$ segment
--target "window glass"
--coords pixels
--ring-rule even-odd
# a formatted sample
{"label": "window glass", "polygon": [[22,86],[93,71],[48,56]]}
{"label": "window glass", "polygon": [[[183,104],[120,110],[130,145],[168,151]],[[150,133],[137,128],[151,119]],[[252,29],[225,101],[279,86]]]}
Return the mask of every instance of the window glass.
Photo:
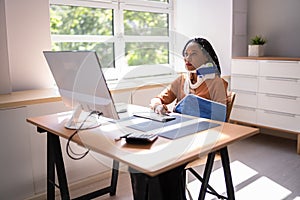
{"label": "window glass", "polygon": [[112,9],[107,9],[73,6],[55,5],[51,5],[50,8],[51,34],[54,35],[68,35],[67,41],[61,40],[52,42],[52,50],[57,51],[80,50],[92,50],[96,51],[102,66],[103,67],[114,67],[114,44],[112,43],[92,41],[93,42],[83,42],[76,38],[71,36],[76,36],[80,35],[87,39],[89,35],[105,36],[109,36],[113,35],[113,14]]}
{"label": "window glass", "polygon": [[[125,35],[134,36],[141,36],[140,39],[143,40],[143,36],[168,36],[168,14],[164,13],[160,13],[144,12],[138,11],[124,10],[124,31]],[[168,47],[168,43],[164,42],[155,42],[157,41],[149,42],[125,42],[125,51],[126,59],[128,66],[142,65],[165,64],[169,62]]]}
{"label": "window glass", "polygon": [[[102,67],[111,68],[117,68],[108,71],[120,71],[125,72],[130,69],[122,69],[127,67],[145,65],[152,67],[151,65],[164,64],[170,64],[170,43],[169,28],[170,30],[169,18],[172,14],[169,5],[168,0],[130,0],[131,4],[121,1],[115,1],[115,3],[108,3],[100,0],[94,1],[70,1],[64,0],[58,1],[54,0],[50,5],[50,14],[52,46],[52,50],[57,51],[80,50],[92,50],[96,51],[101,63]],[[156,75],[161,72],[155,72]]]}
{"label": "window glass", "polygon": [[124,31],[125,35],[131,35],[152,36],[167,36],[168,34],[168,14],[164,13],[155,13],[147,12],[135,11],[125,10],[124,13]]}
{"label": "window glass", "polygon": [[114,44],[112,43],[97,43],[79,42],[59,42],[55,43],[52,43],[52,50],[55,51],[70,51],[75,50],[84,51],[88,51],[92,50],[96,51],[96,52],[101,64],[101,67],[106,68],[110,68],[114,67],[115,62],[114,61]]}
{"label": "window glass", "polygon": [[113,18],[112,9],[105,9],[85,7],[73,6],[51,5],[50,10],[51,34],[77,35],[113,35]]}
{"label": "window glass", "polygon": [[148,64],[146,65],[161,64],[165,64],[169,62],[168,47],[168,43],[156,42],[149,43],[135,42],[130,42],[126,43],[125,53],[127,62],[129,66],[143,65]]}

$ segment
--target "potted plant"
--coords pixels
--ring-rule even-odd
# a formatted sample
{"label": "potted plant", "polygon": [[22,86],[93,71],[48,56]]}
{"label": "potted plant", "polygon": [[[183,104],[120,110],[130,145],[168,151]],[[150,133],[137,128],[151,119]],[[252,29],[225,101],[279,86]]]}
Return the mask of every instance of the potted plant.
{"label": "potted plant", "polygon": [[248,47],[248,56],[263,56],[264,54],[264,46],[263,46],[267,41],[266,39],[261,36],[257,35],[256,36],[251,38],[250,41],[250,45]]}

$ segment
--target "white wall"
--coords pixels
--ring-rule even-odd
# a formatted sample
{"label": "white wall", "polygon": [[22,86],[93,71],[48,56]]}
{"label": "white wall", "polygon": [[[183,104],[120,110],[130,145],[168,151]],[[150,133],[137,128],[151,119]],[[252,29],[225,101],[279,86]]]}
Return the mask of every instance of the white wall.
{"label": "white wall", "polygon": [[258,34],[262,35],[266,37],[268,41],[265,47],[265,52],[266,56],[296,57],[300,57],[300,42],[299,38],[300,32],[300,11],[299,13],[300,5],[300,0],[284,0],[286,1],[278,0],[248,0],[248,42],[250,38]]}
{"label": "white wall", "polygon": [[8,55],[7,42],[6,37],[7,39],[6,24],[5,6],[5,2],[4,0],[0,0],[0,46],[1,46],[0,51],[0,94],[5,94],[11,92],[12,88],[11,89],[10,79],[9,66],[8,59]]}
{"label": "white wall", "polygon": [[233,0],[233,20],[232,43],[232,57],[241,56],[247,56],[248,54],[248,49],[247,26],[248,6],[248,0]]}
{"label": "white wall", "polygon": [[210,41],[214,48],[219,58],[222,70],[222,75],[230,75],[231,52],[232,36],[232,0],[227,1],[213,0],[176,0],[175,16],[176,20],[175,27],[176,31],[181,35],[185,35],[190,38],[199,37],[204,37]]}
{"label": "white wall", "polygon": [[16,91],[30,89],[48,88],[53,86],[53,79],[50,71],[42,53],[43,50],[50,50],[51,46],[49,20],[49,0],[29,0],[25,1],[13,0],[0,0],[5,2],[6,25],[7,35],[7,48],[12,91]]}

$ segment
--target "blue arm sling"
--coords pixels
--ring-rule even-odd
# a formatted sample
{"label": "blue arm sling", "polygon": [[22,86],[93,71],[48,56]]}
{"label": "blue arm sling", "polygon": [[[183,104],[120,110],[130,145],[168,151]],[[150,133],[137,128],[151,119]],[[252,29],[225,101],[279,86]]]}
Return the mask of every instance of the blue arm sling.
{"label": "blue arm sling", "polygon": [[197,96],[193,94],[189,94],[180,101],[175,108],[174,111],[178,113],[204,118],[220,121],[226,121],[226,114],[227,110],[226,109],[226,105],[216,102]]}

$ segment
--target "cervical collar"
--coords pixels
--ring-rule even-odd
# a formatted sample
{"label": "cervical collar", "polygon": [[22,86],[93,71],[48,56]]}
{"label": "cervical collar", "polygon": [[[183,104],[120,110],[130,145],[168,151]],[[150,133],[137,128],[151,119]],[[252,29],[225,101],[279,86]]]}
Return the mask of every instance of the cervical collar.
{"label": "cervical collar", "polygon": [[[215,75],[220,73],[219,72],[216,66],[215,66],[211,63],[206,63],[197,68],[196,70],[190,71],[187,72],[188,77],[186,79],[184,89],[186,94],[189,94],[190,89],[195,89],[199,87],[206,79],[211,79],[215,78]],[[196,83],[193,84],[190,79],[190,77],[192,73],[196,73],[197,75],[197,79]]]}

